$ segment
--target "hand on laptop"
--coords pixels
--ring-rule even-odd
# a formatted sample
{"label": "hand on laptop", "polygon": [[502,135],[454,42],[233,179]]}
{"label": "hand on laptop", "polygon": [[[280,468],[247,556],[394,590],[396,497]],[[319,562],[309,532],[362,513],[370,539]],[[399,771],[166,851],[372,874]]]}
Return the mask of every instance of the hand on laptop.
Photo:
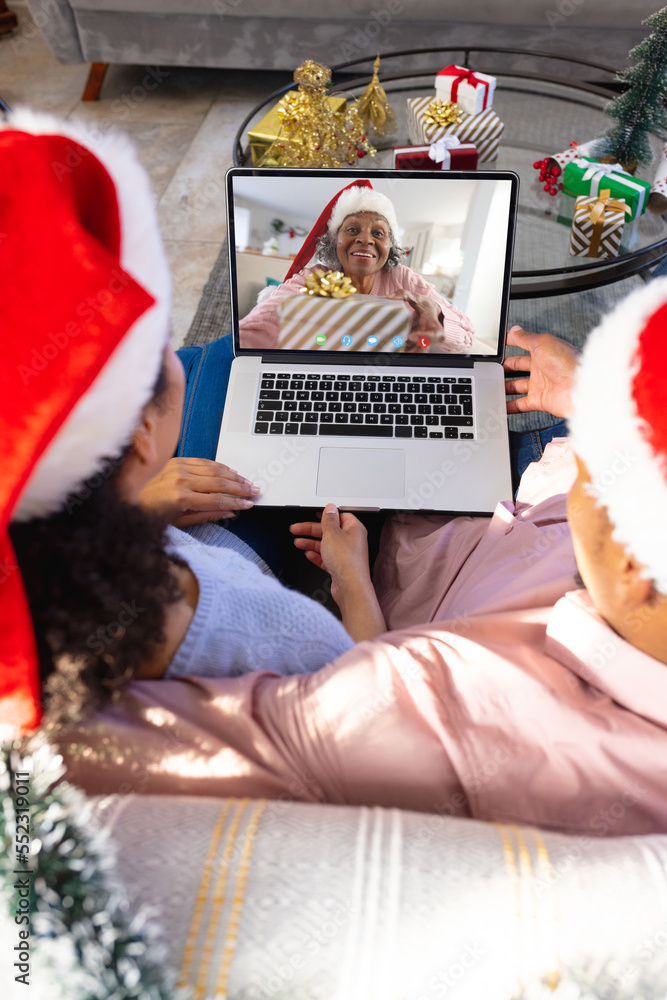
{"label": "hand on laptop", "polygon": [[544,411],[566,419],[571,411],[571,392],[580,354],[570,343],[548,334],[538,334],[525,331],[520,326],[513,326],[508,333],[507,344],[529,351],[529,355],[519,355],[507,357],[504,362],[505,373],[528,372],[528,376],[506,380],[505,389],[507,395],[519,394],[519,398],[507,401],[507,413],[517,413],[531,411]]}
{"label": "hand on laptop", "polygon": [[211,522],[234,516],[234,512],[252,507],[259,490],[236,472],[226,466],[211,460],[195,458],[174,458],[169,461],[160,473],[144,487],[140,499],[142,506],[178,527]]}
{"label": "hand on laptop", "polygon": [[373,638],[385,632],[386,627],[370,577],[366,527],[350,512],[339,512],[335,504],[328,504],[323,511],[320,522],[299,522],[289,526],[293,534],[306,536],[295,538],[295,546],[305,552],[306,557],[316,565],[330,574],[332,579],[331,595],[341,610],[343,624],[350,635],[356,641]]}

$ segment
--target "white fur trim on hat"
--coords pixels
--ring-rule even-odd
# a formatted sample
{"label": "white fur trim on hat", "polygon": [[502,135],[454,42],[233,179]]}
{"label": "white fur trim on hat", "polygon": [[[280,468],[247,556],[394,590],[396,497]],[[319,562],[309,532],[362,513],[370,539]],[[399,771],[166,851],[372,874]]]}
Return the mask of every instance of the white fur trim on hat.
{"label": "white fur trim on hat", "polygon": [[361,212],[374,212],[385,218],[397,242],[399,238],[399,227],[398,222],[393,204],[387,196],[373,189],[366,187],[355,187],[344,190],[337,200],[328,223],[328,232],[335,233],[347,216]]}
{"label": "white fur trim on hat", "polygon": [[59,509],[69,493],[99,470],[104,459],[118,456],[131,439],[143,408],[150,398],[162,363],[162,353],[168,339],[171,307],[171,279],[158,227],[155,202],[148,177],[128,139],[123,134],[104,134],[100,129],[76,122],[64,122],[50,116],[20,109],[1,128],[10,128],[36,135],[62,135],[71,138],[94,154],[107,170],[115,186],[119,209],[121,234],[121,267],[157,300],[131,327],[87,392],[77,403],[37,464],[18,503],[12,519],[23,521],[45,516]]}
{"label": "white fur trim on hat", "polygon": [[618,305],[588,337],[579,367],[573,397],[573,415],[569,421],[571,442],[574,450],[587,467],[592,483],[591,493],[606,510],[613,525],[613,536],[641,564],[660,592],[667,594],[667,470],[641,431],[642,424],[632,392],[634,378],[638,369],[637,349],[640,335],[651,316],[667,302],[667,278],[661,278],[634,292]]}

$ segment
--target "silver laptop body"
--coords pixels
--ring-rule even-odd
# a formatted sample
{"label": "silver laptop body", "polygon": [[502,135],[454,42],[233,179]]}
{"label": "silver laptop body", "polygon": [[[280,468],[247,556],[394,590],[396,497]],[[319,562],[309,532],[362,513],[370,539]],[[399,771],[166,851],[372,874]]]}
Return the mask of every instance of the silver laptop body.
{"label": "silver laptop body", "polygon": [[[394,202],[411,265],[470,318],[476,336],[469,353],[403,353],[390,343],[379,353],[365,343],[346,350],[335,330],[323,346],[308,338],[305,348],[243,347],[243,321],[256,299],[257,283],[247,278],[271,270],[279,282],[290,265],[291,232],[307,233],[334,193],[361,176],[358,170],[260,170],[233,167],[227,174],[227,201],[235,359],[232,363],[216,458],[262,488],[257,505],[320,507],[331,501],[346,509],[491,514],[498,501],[512,497],[503,364],[519,177],[512,172],[373,171],[368,180]],[[283,254],[264,257],[254,251],[272,215],[287,226]]]}

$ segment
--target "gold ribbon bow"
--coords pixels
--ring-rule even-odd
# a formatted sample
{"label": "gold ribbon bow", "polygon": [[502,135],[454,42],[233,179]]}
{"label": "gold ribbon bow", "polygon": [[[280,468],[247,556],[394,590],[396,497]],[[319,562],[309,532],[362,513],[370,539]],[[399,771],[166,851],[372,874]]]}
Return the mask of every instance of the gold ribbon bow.
{"label": "gold ribbon bow", "polygon": [[349,278],[340,271],[324,271],[318,268],[306,277],[304,293],[314,296],[342,299],[356,293],[356,289]]}
{"label": "gold ribbon bow", "polygon": [[462,121],[463,113],[459,105],[450,101],[445,101],[437,99],[429,104],[424,113],[424,120],[426,125],[445,126],[456,125]]}
{"label": "gold ribbon bow", "polygon": [[616,211],[622,211],[626,213],[631,213],[632,209],[624,200],[612,199],[610,188],[599,192],[597,200],[589,209],[588,215],[594,227],[587,257],[597,257],[604,227],[606,208]]}

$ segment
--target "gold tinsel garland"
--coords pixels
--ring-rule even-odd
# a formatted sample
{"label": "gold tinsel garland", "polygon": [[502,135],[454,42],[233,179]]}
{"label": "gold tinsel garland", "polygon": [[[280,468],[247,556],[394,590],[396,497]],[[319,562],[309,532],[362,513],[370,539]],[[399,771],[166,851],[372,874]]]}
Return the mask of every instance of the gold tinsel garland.
{"label": "gold tinsel garland", "polygon": [[306,277],[304,293],[312,296],[327,297],[338,299],[346,298],[356,293],[356,289],[353,285],[350,278],[340,271],[326,271],[317,268]]}
{"label": "gold tinsel garland", "polygon": [[424,113],[424,121],[426,125],[439,126],[443,127],[458,124],[463,120],[463,112],[459,105],[453,102],[436,99],[429,104]]}
{"label": "gold tinsel garland", "polygon": [[353,105],[367,130],[372,126],[377,136],[383,136],[388,132],[396,131],[396,121],[395,114],[387,99],[385,91],[379,81],[379,75],[380,55],[375,58],[372,79],[364,93]]}
{"label": "gold tinsel garland", "polygon": [[342,113],[333,113],[325,90],[331,79],[330,69],[311,60],[307,60],[294,71],[294,80],[299,86],[299,92],[286,95],[279,102],[278,115],[282,125],[281,133],[266,151],[263,159],[275,159],[280,166],[294,166],[315,168],[328,167],[338,168],[368,154],[374,156],[376,151],[368,141],[365,127],[354,105]]}

